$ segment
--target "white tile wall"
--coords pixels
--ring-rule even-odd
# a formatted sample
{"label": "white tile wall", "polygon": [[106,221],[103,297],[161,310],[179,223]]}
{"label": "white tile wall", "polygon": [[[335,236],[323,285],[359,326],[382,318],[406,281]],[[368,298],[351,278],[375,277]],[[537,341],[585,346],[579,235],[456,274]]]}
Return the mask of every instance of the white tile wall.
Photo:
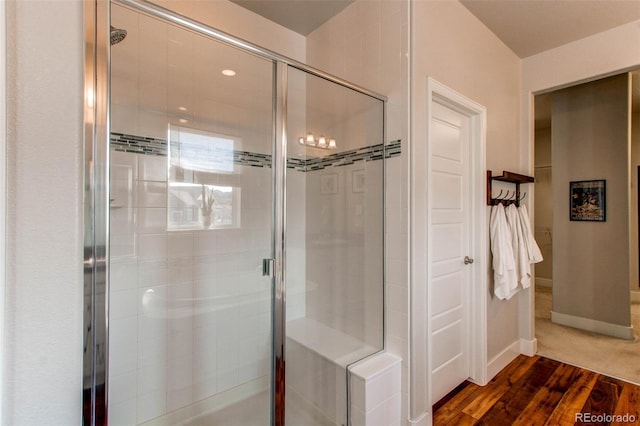
{"label": "white tile wall", "polygon": [[367,0],[357,0],[337,16],[321,26],[307,37],[307,62],[322,69],[388,96],[386,123],[387,141],[403,140],[402,156],[387,160],[385,195],[386,199],[385,221],[386,231],[385,263],[387,268],[386,275],[387,318],[389,322],[386,338],[387,350],[403,358],[403,381],[402,424],[406,424],[408,403],[408,357],[409,336],[408,321],[408,309],[409,303],[407,266],[408,222],[408,198],[406,190],[408,186],[408,128],[406,120],[408,113],[408,9],[409,1]]}
{"label": "white tile wall", "polygon": [[[146,181],[167,182],[167,173],[168,169],[167,158],[162,156],[146,155],[138,155],[138,179],[141,181]],[[157,137],[166,139],[166,133],[163,135]],[[166,129],[166,119],[164,122],[164,126]]]}
{"label": "white tile wall", "polygon": [[167,187],[165,182],[142,181],[137,184],[137,204],[139,207],[154,208],[166,208],[167,204]]}
{"label": "white tile wall", "polygon": [[401,424],[401,403],[402,399],[401,392],[401,358],[388,353],[384,353],[369,358],[352,367],[350,371],[351,406],[352,422],[354,426],[392,426]]}
{"label": "white tile wall", "polygon": [[335,424],[346,424],[346,372],[344,367],[320,355],[309,348],[301,345],[292,339],[287,339],[287,390],[288,398],[302,398],[314,406],[326,418],[330,420]]}
{"label": "white tile wall", "polygon": [[165,232],[167,225],[167,217],[166,208],[153,208],[139,207],[137,210],[138,223],[137,221],[137,234],[148,234],[161,233]]}
{"label": "white tile wall", "polygon": [[[331,167],[318,171],[307,172],[306,225],[306,273],[307,281],[306,316],[341,331],[375,347],[382,348],[382,305],[383,293],[382,270],[383,253],[382,248],[382,161],[375,161],[339,167]],[[352,181],[353,171],[364,171],[366,178],[365,192],[353,192]],[[338,183],[336,192],[331,194],[321,194],[321,179],[334,175]],[[357,221],[360,214],[361,222]]]}
{"label": "white tile wall", "polygon": [[136,424],[137,416],[137,399],[133,398],[129,400],[121,403],[110,404],[114,407],[109,409],[109,422],[116,425],[132,425]]}
{"label": "white tile wall", "polygon": [[[261,276],[261,258],[267,257],[270,237],[270,220],[255,220],[251,228],[198,231],[166,231],[166,157],[113,152],[112,165],[126,171],[126,178],[115,181],[123,197],[119,207],[112,208],[112,240],[109,374],[111,402],[109,416],[116,424],[133,424],[150,420],[201,400],[213,397],[223,391],[269,374],[270,356],[270,297],[268,280]],[[269,205],[270,192],[264,192],[260,185],[241,185],[241,195],[255,205]],[[271,169],[247,170],[247,175],[258,181],[270,179]],[[114,250],[114,235],[120,247]]]}
{"label": "white tile wall", "polygon": [[110,287],[112,291],[133,290],[137,288],[138,280],[138,267],[137,262],[130,262],[126,263],[112,263],[110,267]]}
{"label": "white tile wall", "polygon": [[[242,190],[241,229],[218,231],[166,232],[166,158],[119,153],[112,154],[112,171],[123,165],[118,182],[112,182],[112,189],[120,188],[124,198],[118,199],[111,211],[111,276],[112,302],[110,330],[110,375],[116,385],[112,392],[127,387],[127,401],[111,400],[109,418],[113,424],[132,424],[149,419],[188,403],[210,397],[229,387],[269,374],[270,317],[269,282],[260,276],[261,259],[270,255],[271,216],[265,211],[271,191],[270,169],[237,168],[233,176]],[[250,98],[264,98],[264,115],[250,113],[238,105],[238,99],[221,109],[220,102],[205,97],[196,87],[219,87],[224,77],[209,72],[220,64],[220,49],[208,41],[204,50],[200,39],[116,5],[112,9],[112,21],[129,32],[127,40],[112,51],[112,131],[166,139],[168,122],[177,122],[179,117],[172,113],[179,106],[186,106],[189,125],[214,132],[229,133],[242,129],[240,149],[271,153],[271,63],[251,56],[233,58],[237,64],[255,74],[245,92]],[[219,28],[239,32],[244,38],[271,45],[274,50],[283,49],[293,57],[304,61],[304,38],[226,1],[216,2],[168,1],[161,4]],[[193,86],[179,89],[173,82],[181,81],[180,73],[187,75]],[[300,292],[297,313],[304,314],[304,292]],[[195,61],[205,73],[193,73]],[[250,120],[251,125],[243,127],[238,119]]]}
{"label": "white tile wall", "polygon": [[155,234],[142,234],[137,236],[137,255],[139,260],[146,261],[165,259],[167,258],[168,249],[167,242],[167,237],[166,233],[159,233]]}
{"label": "white tile wall", "polygon": [[[131,304],[118,308],[125,317],[113,321],[124,336],[114,338],[116,343],[110,358],[117,368],[109,374],[125,374],[137,369],[142,374],[157,373],[156,381],[138,379],[138,401],[111,405],[110,418],[130,423],[133,418],[128,410],[135,406],[138,421],[177,407],[181,401],[202,399],[243,381],[267,374],[269,362],[268,348],[269,340],[268,285],[256,277],[251,257],[267,257],[268,249],[263,243],[271,222],[257,194],[269,191],[268,179],[260,179],[257,169],[249,168],[244,175],[242,198],[248,202],[242,212],[242,231],[175,233],[164,232],[161,212],[166,208],[166,162],[156,157],[124,154],[123,159],[137,158],[133,179],[137,182],[127,212],[122,214],[122,233],[112,233],[112,266],[120,263],[111,275],[120,281],[111,287],[129,295],[137,294],[138,316],[126,317],[131,311]],[[316,64],[321,68],[390,95],[389,116],[396,117],[386,124],[390,138],[400,139],[399,113],[394,105],[398,94],[393,65],[381,71],[384,50],[398,52],[396,36],[385,41],[388,32],[399,29],[381,27],[382,16],[401,17],[397,2],[376,1],[354,3],[333,25],[341,31],[322,40],[314,54],[320,57],[325,52],[334,60]],[[287,278],[293,296],[288,300],[287,313],[293,318],[317,311],[331,318],[330,305],[340,305],[345,314],[334,320],[349,333],[371,339],[364,331],[363,321],[353,321],[352,315],[373,324],[376,320],[367,313],[367,307],[378,303],[374,296],[361,306],[356,306],[359,296],[369,289],[343,285],[348,281],[366,285],[362,252],[353,256],[353,250],[336,251],[333,255],[317,252],[318,259],[349,259],[343,270],[337,270],[319,280],[310,279],[306,261],[307,223],[289,226],[290,260]],[[151,103],[167,105],[172,102],[171,90],[157,90],[159,85],[166,88],[166,72],[159,72],[135,90],[135,107],[133,90],[120,90],[123,102],[112,109],[113,131],[165,138],[167,121],[172,120],[166,110],[147,108]],[[136,54],[148,65],[157,62],[158,69],[166,68],[167,56],[178,54],[164,41],[147,40],[153,49],[134,48],[130,66],[137,70]],[[181,356],[167,349],[175,343],[193,347],[191,383],[179,360]],[[165,34],[167,30],[143,19],[128,29],[133,36],[137,30],[147,34]],[[356,205],[349,205],[352,215],[343,217],[338,229],[362,229]],[[235,339],[227,334],[228,326],[220,315],[235,317],[239,331],[250,332],[249,337]],[[323,389],[337,389],[325,382],[344,377],[344,370],[319,375],[315,384]],[[336,411],[345,395],[338,393],[331,398],[321,395],[318,401],[330,411]],[[190,308],[171,309],[173,302],[190,294],[196,299]],[[152,302],[165,302],[164,308],[153,305],[145,307],[141,302],[148,289],[156,292]],[[197,2],[167,2],[171,7],[187,4],[187,13],[206,8]],[[175,321],[172,314],[193,310],[193,322]],[[229,300],[242,303],[234,313],[217,310]],[[303,173],[295,184],[303,200],[307,184]],[[178,340],[177,330],[191,329],[192,340]],[[320,305],[310,309],[306,301],[311,296],[316,297],[320,288]],[[305,217],[307,206],[299,206],[293,217]],[[341,179],[342,189],[349,189],[349,175]],[[270,124],[261,118],[261,126],[270,134]],[[227,8],[227,2],[221,2],[214,12]],[[262,291],[257,297],[245,293],[256,289]],[[127,15],[116,6],[114,16]],[[161,384],[168,385],[163,394],[157,390]],[[249,132],[245,138],[247,142],[256,139]],[[246,349],[255,349],[255,357],[250,357]],[[397,278],[397,287],[402,288],[403,278]],[[137,281],[137,292],[130,291]],[[331,281],[332,288],[321,287]],[[255,338],[251,330],[255,320]],[[397,63],[400,56],[389,58]],[[312,35],[317,41],[325,37]],[[131,322],[140,318],[141,325]],[[144,317],[152,312],[156,317]],[[339,68],[326,69],[334,64]],[[371,60],[375,66],[366,66]]]}
{"label": "white tile wall", "polygon": [[[170,260],[183,259],[190,259],[194,257],[194,237],[193,232],[172,232],[167,236],[168,250],[168,257]],[[185,269],[184,267],[180,269]]]}
{"label": "white tile wall", "polygon": [[295,201],[287,203],[287,232],[286,236],[287,258],[286,282],[287,288],[287,297],[286,316],[289,321],[306,316],[306,298],[308,290],[306,264],[306,202],[306,180],[308,173],[291,170],[287,170],[287,189],[288,199]]}

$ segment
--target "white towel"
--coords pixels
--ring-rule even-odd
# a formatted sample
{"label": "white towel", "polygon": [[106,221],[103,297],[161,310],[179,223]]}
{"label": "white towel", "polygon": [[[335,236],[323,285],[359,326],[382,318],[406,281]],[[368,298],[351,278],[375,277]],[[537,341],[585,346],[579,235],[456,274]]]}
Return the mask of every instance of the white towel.
{"label": "white towel", "polygon": [[529,288],[531,281],[531,270],[526,243],[523,236],[523,231],[517,207],[513,204],[510,204],[506,209],[506,216],[511,234],[511,239],[516,269],[517,281],[524,288]]}
{"label": "white towel", "polygon": [[518,283],[511,239],[511,235],[507,221],[504,207],[501,203],[492,207],[490,221],[490,236],[491,250],[493,257],[492,265],[494,272],[494,295],[500,299],[510,299],[518,290]]}
{"label": "white towel", "polygon": [[542,261],[543,259],[539,246],[538,246],[532,231],[528,214],[528,212],[525,205],[523,205],[518,208],[518,211],[522,227],[524,240],[526,245],[527,249],[528,258],[530,263],[537,263]]}

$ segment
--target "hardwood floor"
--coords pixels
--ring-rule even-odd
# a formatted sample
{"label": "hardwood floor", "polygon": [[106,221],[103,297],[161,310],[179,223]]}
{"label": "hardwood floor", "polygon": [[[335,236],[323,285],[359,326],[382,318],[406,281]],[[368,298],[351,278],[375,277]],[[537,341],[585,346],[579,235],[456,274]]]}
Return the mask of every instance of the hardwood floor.
{"label": "hardwood floor", "polygon": [[617,379],[539,356],[529,357],[520,355],[484,387],[466,381],[434,406],[434,425],[485,425],[489,426],[516,425],[530,426],[539,425],[640,425],[640,387]]}

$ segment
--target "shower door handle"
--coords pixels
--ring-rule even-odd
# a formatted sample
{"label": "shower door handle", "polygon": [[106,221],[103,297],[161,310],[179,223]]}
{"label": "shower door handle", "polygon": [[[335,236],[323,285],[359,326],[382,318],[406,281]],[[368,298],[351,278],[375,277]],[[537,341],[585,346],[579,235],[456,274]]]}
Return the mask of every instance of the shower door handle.
{"label": "shower door handle", "polygon": [[274,275],[274,267],[275,259],[269,258],[264,258],[263,260],[262,275],[265,276],[273,277]]}

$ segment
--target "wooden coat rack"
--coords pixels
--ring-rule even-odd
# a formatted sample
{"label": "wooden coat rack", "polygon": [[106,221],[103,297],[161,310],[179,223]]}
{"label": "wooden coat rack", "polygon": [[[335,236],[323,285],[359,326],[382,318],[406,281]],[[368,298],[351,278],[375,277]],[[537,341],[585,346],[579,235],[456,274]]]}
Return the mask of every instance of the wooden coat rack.
{"label": "wooden coat rack", "polygon": [[[503,174],[499,176],[492,176],[492,171],[488,170],[487,173],[487,205],[494,206],[492,205],[502,204],[506,206],[512,204],[519,206],[521,201],[525,196],[521,196],[520,185],[524,183],[534,183],[534,177],[528,176],[506,171],[503,171]],[[502,191],[496,198],[493,198],[492,191],[492,181],[494,180],[511,183],[515,184],[515,193],[509,196],[509,191],[507,191],[507,195],[501,198]]]}

